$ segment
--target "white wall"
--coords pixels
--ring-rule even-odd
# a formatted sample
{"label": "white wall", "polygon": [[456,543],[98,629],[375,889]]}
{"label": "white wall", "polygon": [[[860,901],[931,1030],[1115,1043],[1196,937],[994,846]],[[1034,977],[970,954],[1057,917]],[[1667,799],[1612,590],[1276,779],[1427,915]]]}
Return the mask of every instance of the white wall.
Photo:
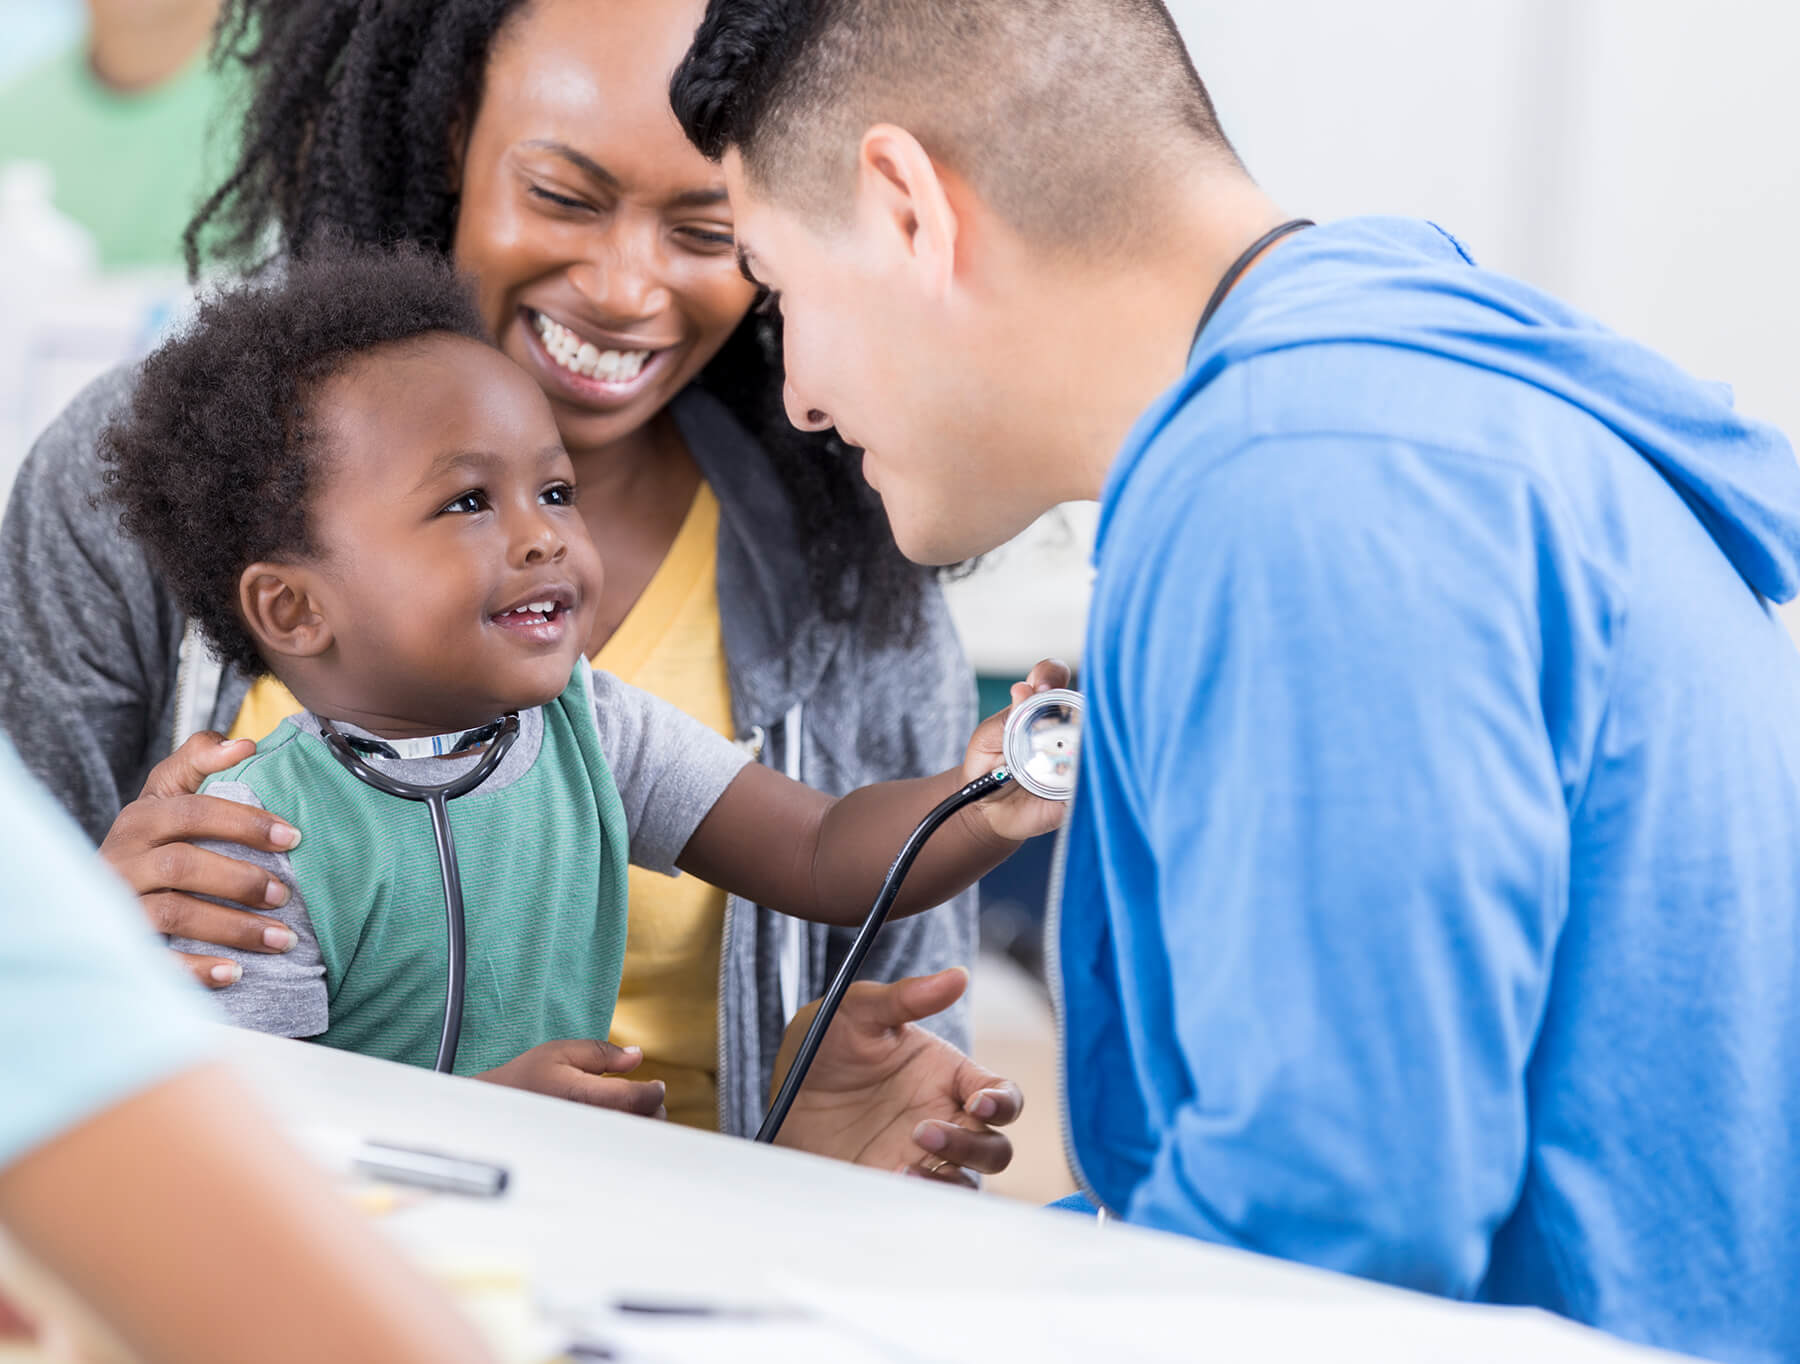
{"label": "white wall", "polygon": [[1654,0],[1581,0],[1578,30],[1583,76],[1574,99],[1579,137],[1570,160],[1579,192],[1572,203],[1571,232],[1555,284],[1606,321],[1651,343],[1699,374],[1735,384],[1742,407],[1800,439],[1800,100],[1793,63],[1800,48],[1800,6],[1763,0],[1712,0],[1705,5]]}

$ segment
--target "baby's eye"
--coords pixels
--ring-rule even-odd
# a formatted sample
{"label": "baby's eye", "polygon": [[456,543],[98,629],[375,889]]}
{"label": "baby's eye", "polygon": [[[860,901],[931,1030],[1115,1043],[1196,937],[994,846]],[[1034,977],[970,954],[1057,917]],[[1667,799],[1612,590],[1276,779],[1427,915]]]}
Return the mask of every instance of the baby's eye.
{"label": "baby's eye", "polygon": [[546,505],[561,506],[573,506],[576,501],[576,489],[568,483],[557,483],[545,489],[540,495],[540,502]]}
{"label": "baby's eye", "polygon": [[441,508],[441,513],[472,514],[486,509],[488,505],[487,495],[483,490],[475,489],[461,494]]}

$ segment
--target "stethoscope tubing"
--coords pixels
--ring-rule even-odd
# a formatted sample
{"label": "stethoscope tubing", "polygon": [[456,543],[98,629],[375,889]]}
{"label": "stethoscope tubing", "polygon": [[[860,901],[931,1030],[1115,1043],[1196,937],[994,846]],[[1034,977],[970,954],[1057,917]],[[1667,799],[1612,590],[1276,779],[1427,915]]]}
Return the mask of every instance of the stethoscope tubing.
{"label": "stethoscope tubing", "polygon": [[1003,766],[973,781],[940,803],[921,822],[902,847],[888,871],[872,907],[821,1002],[779,1090],[756,1135],[755,1142],[769,1144],[775,1140],[801,1088],[837,1010],[886,921],[908,873],[927,841],[943,824],[962,809],[1013,781],[1012,773]]}
{"label": "stethoscope tubing", "polygon": [[447,978],[444,1016],[434,1069],[445,1074],[453,1071],[461,1035],[466,985],[466,915],[458,861],[447,807],[449,801],[478,789],[494,772],[519,734],[518,714],[508,713],[480,763],[459,778],[437,786],[404,782],[370,766],[328,720],[321,720],[322,733],[332,754],[350,773],[365,784],[389,796],[425,804],[431,820],[446,914]]}
{"label": "stethoscope tubing", "polygon": [[453,1073],[462,1027],[466,980],[466,929],[465,906],[453,833],[448,817],[447,796],[435,794],[424,799],[433,828],[445,906],[448,965],[444,1017],[434,1069],[441,1073]]}

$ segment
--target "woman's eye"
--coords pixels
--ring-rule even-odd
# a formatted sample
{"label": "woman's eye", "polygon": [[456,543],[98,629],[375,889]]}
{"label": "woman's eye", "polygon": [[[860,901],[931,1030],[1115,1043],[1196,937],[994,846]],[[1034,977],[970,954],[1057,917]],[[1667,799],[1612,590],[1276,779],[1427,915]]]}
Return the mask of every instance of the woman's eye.
{"label": "woman's eye", "polygon": [[585,201],[557,193],[536,185],[528,186],[528,192],[533,196],[565,210],[587,211],[591,206]]}
{"label": "woman's eye", "polygon": [[540,495],[540,502],[546,505],[559,506],[574,506],[576,501],[576,490],[572,484],[560,483],[547,488]]}
{"label": "woman's eye", "polygon": [[723,230],[690,227],[679,230],[684,237],[697,248],[712,253],[721,253],[731,250],[735,245],[735,237],[732,232]]}
{"label": "woman's eye", "polygon": [[444,513],[469,514],[484,510],[488,506],[486,494],[480,490],[470,490],[453,499],[440,510]]}

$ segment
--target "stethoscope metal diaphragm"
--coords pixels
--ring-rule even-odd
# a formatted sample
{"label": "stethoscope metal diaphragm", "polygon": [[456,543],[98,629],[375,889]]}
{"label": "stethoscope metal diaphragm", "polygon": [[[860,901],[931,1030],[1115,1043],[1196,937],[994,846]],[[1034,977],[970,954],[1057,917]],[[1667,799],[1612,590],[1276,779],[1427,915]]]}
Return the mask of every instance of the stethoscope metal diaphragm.
{"label": "stethoscope metal diaphragm", "polygon": [[1067,801],[1073,798],[1078,764],[1084,704],[1081,694],[1065,688],[1041,692],[1015,706],[1007,722],[1003,739],[1004,762],[1016,782],[1033,795],[1052,801]]}

